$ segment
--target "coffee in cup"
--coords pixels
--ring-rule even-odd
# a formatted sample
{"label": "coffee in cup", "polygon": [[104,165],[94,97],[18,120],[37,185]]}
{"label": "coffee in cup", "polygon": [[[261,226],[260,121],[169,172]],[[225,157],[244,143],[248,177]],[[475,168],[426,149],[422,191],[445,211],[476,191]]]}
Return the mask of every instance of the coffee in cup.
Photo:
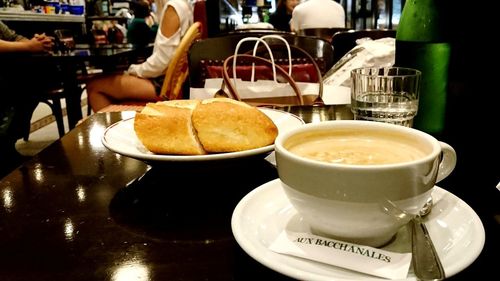
{"label": "coffee in cup", "polygon": [[391,164],[413,161],[424,157],[428,152],[415,141],[415,139],[411,139],[406,135],[401,135],[389,134],[377,131],[356,131],[349,129],[344,130],[339,130],[333,133],[327,131],[310,133],[308,132],[302,133],[287,141],[285,145],[290,152],[309,159],[332,163],[352,165],[368,165]]}
{"label": "coffee in cup", "polygon": [[389,242],[401,226],[405,225],[423,206],[429,197],[435,183],[449,175],[456,165],[456,153],[450,146],[421,131],[393,124],[365,121],[353,121],[339,120],[308,124],[278,136],[275,143],[277,166],[282,185],[293,206],[310,226],[313,233],[349,242],[377,247]]}

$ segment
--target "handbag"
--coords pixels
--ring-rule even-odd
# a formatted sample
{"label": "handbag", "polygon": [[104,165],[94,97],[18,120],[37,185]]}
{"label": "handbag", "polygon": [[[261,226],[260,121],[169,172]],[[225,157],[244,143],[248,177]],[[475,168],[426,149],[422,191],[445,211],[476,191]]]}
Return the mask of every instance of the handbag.
{"label": "handbag", "polygon": [[[288,70],[288,74],[294,79],[297,85],[302,92],[306,100],[311,100],[306,96],[317,93],[318,97],[315,99],[314,104],[324,104],[322,100],[324,86],[321,71],[315,59],[307,52],[303,49],[295,45],[290,45],[287,40],[281,36],[273,34],[270,34],[259,37],[262,39],[277,39],[284,44],[279,44],[268,42],[268,44],[274,52],[279,51],[280,47],[286,47],[288,58],[288,65],[282,64],[280,59],[276,59],[275,62],[286,70]],[[262,46],[258,47],[260,42],[256,42],[253,52],[254,56],[262,53]],[[295,54],[299,53],[299,57],[292,58],[292,49]]]}
{"label": "handbag", "polygon": [[[274,65],[272,61],[260,57],[244,54],[229,57],[224,61],[223,70],[223,81],[221,87],[222,91],[226,86],[228,90],[227,96],[240,101],[244,101],[253,105],[286,105],[295,104],[304,105],[304,100],[301,92],[293,78],[281,67]],[[235,62],[237,58],[240,63],[244,62],[252,64],[252,72],[255,71],[255,64],[262,66],[269,66],[273,67],[274,80],[267,80],[245,81],[236,78],[236,76],[230,77],[228,71],[228,64]],[[276,72],[287,81],[284,83],[279,83],[276,77]],[[293,96],[287,95],[291,92],[295,94]],[[221,95],[219,90],[218,95]]]}
{"label": "handbag", "polygon": [[[223,78],[221,89],[217,92],[219,96],[224,92],[226,96],[255,105],[270,105],[274,106],[323,104],[322,97],[322,83],[320,70],[316,63],[308,53],[298,47],[292,46],[293,49],[297,48],[312,62],[308,66],[313,68],[314,73],[319,81],[319,83],[296,82],[292,76],[292,71],[298,69],[295,66],[301,67],[301,65],[292,65],[290,46],[284,38],[276,35],[267,35],[259,38],[255,37],[248,37],[239,41],[235,49],[235,54],[225,59],[222,68],[222,74]],[[276,64],[269,44],[264,39],[271,37],[278,39],[282,41],[286,47],[288,52],[288,66],[282,67]],[[252,54],[248,53],[244,54],[237,54],[240,47],[245,41],[256,41]],[[268,52],[269,59],[257,55],[258,51],[263,49]],[[312,89],[313,94],[304,95],[302,89],[306,89],[309,93]],[[223,90],[227,87],[227,92]],[[260,42],[262,45],[259,49]],[[268,78],[272,75],[272,79]]]}

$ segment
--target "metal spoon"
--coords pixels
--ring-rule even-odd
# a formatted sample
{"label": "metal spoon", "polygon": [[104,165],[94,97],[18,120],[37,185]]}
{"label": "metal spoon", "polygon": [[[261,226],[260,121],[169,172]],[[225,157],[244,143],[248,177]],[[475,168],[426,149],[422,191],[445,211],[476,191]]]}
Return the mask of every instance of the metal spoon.
{"label": "metal spoon", "polygon": [[226,92],[222,89],[222,86],[221,89],[220,89],[214,94],[214,98],[229,98],[229,97]]}
{"label": "metal spoon", "polygon": [[443,280],[445,277],[445,273],[442,265],[426,227],[423,221],[423,217],[430,213],[433,204],[432,197],[430,197],[424,206],[420,211],[418,215],[413,218],[410,222],[412,242],[412,263],[415,275],[420,280]]}

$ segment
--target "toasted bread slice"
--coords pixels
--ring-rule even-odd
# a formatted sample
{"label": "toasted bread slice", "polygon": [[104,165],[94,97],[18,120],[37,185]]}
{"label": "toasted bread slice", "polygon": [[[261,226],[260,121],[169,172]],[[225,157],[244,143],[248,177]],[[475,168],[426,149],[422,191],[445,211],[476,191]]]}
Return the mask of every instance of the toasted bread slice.
{"label": "toasted bread slice", "polygon": [[197,133],[198,138],[206,152],[211,153],[241,151],[265,146],[273,144],[278,132],[277,128],[273,121],[258,109],[243,102],[225,98],[213,98],[204,100],[194,109],[192,119],[193,125]]}
{"label": "toasted bread slice", "polygon": [[199,101],[195,100],[175,100],[155,103],[149,103],[141,112],[136,114],[134,124],[134,129],[137,136],[147,149],[154,153],[161,154],[188,155],[200,155],[206,153],[199,141],[192,125],[191,116]]}

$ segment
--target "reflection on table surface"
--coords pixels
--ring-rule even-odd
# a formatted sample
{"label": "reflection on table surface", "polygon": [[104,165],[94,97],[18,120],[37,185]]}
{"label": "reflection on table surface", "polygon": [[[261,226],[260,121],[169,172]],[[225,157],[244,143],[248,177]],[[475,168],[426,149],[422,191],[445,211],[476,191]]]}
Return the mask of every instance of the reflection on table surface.
{"label": "reflection on table surface", "polygon": [[[289,280],[289,278],[263,266],[247,255],[235,241],[231,231],[230,219],[234,208],[241,198],[257,187],[277,177],[276,169],[262,157],[204,163],[166,163],[150,166],[143,162],[111,152],[102,145],[101,139],[107,126],[131,116],[130,112],[95,113],[94,115],[0,181],[0,280],[121,280],[126,277],[141,280]],[[500,213],[498,191],[494,188],[499,178],[491,186],[487,186],[490,177],[479,169],[468,143],[452,134],[443,136],[444,140],[456,148],[459,160],[456,170],[440,186],[455,194],[471,205],[481,218],[486,230],[486,244],[482,254],[473,264],[450,280],[473,280],[477,274],[495,273],[491,265],[499,249],[499,226],[495,219]],[[288,107],[283,109],[300,116],[308,122],[351,118],[348,105],[320,107]],[[476,172],[484,177],[468,180]]]}
{"label": "reflection on table surface", "polygon": [[312,123],[325,121],[332,120],[353,120],[353,115],[350,109],[350,105],[329,105],[327,106],[296,106],[276,107],[274,108],[278,109],[295,114],[301,118],[307,123]]}

